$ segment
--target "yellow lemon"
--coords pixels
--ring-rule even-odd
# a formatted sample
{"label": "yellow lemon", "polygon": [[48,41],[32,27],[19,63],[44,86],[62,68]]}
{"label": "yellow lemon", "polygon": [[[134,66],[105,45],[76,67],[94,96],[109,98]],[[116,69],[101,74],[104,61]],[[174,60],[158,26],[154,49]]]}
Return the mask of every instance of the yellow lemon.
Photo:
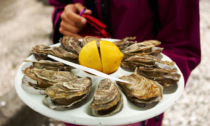
{"label": "yellow lemon", "polygon": [[109,74],[115,72],[119,67],[124,56],[118,47],[113,43],[108,41],[102,40],[100,40],[100,44],[98,48],[95,40],[93,40],[85,45],[81,50],[79,56],[79,63],[84,66],[95,69],[102,72]]}

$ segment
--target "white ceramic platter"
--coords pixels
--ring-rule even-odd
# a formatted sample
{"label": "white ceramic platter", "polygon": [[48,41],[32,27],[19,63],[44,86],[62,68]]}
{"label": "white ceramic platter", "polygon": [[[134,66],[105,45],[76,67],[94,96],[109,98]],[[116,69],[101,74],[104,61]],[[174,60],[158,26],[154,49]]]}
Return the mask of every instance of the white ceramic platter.
{"label": "white ceramic platter", "polygon": [[[16,75],[15,82],[15,87],[18,95],[24,103],[34,110],[48,117],[65,122],[70,123],[84,125],[119,125],[135,123],[141,121],[151,118],[160,114],[173,105],[174,105],[181,95],[184,89],[184,79],[180,69],[176,66],[181,77],[176,86],[165,89],[164,90],[163,98],[160,102],[156,104],[152,104],[143,108],[138,107],[128,101],[124,94],[122,92],[123,98],[123,109],[118,113],[112,116],[106,117],[96,117],[92,116],[90,110],[89,105],[92,100],[94,92],[99,82],[103,78],[91,75],[75,68],[72,72],[77,75],[83,77],[89,76],[92,80],[93,84],[93,88],[91,93],[88,99],[82,104],[71,109],[65,110],[53,110],[44,105],[41,101],[44,99],[45,95],[30,93],[23,89],[22,84],[22,79],[24,75],[23,70],[32,64],[28,62],[23,62],[19,68]],[[128,75],[132,73],[119,68],[115,73],[111,74],[111,76],[120,77],[124,75]],[[161,53],[162,60],[166,60],[171,61],[171,59]],[[27,60],[35,60],[33,55],[29,57],[28,56]],[[114,41],[114,39],[105,39],[109,41]],[[59,44],[54,45],[59,47]]]}

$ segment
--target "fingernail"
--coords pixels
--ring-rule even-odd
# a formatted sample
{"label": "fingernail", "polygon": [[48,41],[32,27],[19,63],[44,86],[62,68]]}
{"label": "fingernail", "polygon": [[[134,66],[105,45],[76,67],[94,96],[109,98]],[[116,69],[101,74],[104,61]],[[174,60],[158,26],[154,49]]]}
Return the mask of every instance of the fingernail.
{"label": "fingernail", "polygon": [[84,18],[82,18],[81,21],[83,24],[86,23],[86,19]]}
{"label": "fingernail", "polygon": [[90,10],[87,10],[86,8],[85,13],[85,14],[90,13]]}

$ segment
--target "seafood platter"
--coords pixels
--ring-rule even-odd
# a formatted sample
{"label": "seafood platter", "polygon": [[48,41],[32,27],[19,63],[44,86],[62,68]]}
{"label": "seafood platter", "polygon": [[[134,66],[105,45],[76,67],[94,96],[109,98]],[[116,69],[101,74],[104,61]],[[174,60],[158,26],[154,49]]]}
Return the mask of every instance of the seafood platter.
{"label": "seafood platter", "polygon": [[[156,40],[149,40],[141,42],[137,42],[134,37],[127,37],[120,40],[118,39],[101,39],[94,37],[87,36],[82,39],[77,39],[72,37],[64,36],[59,43],[51,46],[41,45],[37,45],[32,48],[31,55],[22,63],[17,72],[15,80],[15,87],[18,95],[24,103],[34,110],[48,117],[65,122],[82,125],[119,125],[135,123],[141,121],[154,117],[162,113],[177,102],[184,89],[184,81],[182,73],[176,64],[168,57],[162,53],[163,48],[157,47],[162,43]],[[127,82],[118,81],[101,77],[96,74],[85,71],[51,59],[48,55],[52,55],[72,63],[89,67],[97,67],[97,70],[105,73],[109,76],[117,78]],[[114,58],[108,58],[109,53],[111,55],[116,54]],[[96,51],[91,54],[91,49]],[[113,50],[117,47],[116,53]],[[105,49],[106,45],[110,49]],[[96,61],[98,56],[99,56],[99,60]]]}

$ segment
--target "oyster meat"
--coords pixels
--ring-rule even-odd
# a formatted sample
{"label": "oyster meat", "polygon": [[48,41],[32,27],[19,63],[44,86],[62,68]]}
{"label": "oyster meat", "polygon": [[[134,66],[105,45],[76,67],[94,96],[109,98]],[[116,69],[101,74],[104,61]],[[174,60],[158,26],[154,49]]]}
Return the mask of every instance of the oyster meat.
{"label": "oyster meat", "polygon": [[78,59],[78,55],[74,53],[70,52],[67,51],[59,47],[51,47],[43,45],[36,45],[32,50],[32,54],[34,54],[36,59],[39,60],[43,59],[47,59],[47,55],[50,54],[63,59],[71,61],[74,61]]}
{"label": "oyster meat", "polygon": [[117,83],[121,88],[128,99],[132,102],[138,106],[143,107],[147,104],[155,102],[159,102],[162,98],[163,92],[163,88],[158,82],[151,80],[148,79],[140,75],[135,72],[135,73],[132,74],[128,76],[123,76],[119,78],[127,81],[130,83],[117,82]]}
{"label": "oyster meat", "polygon": [[90,106],[92,110],[92,114],[95,116],[110,116],[117,113],[118,112],[122,109],[123,103],[123,99],[118,88],[117,87],[111,80],[107,79],[102,79],[104,80],[101,80],[96,91],[94,95],[93,101],[91,102]]}
{"label": "oyster meat", "polygon": [[79,78],[66,82],[59,82],[56,84],[47,88],[45,91],[46,95],[47,95],[44,100],[44,103],[49,107],[53,109],[57,109],[71,107],[72,105],[77,103],[83,100],[87,97],[90,92],[92,83],[92,80],[88,77],[84,78]]}
{"label": "oyster meat", "polygon": [[[30,85],[37,89],[45,89],[50,86],[51,86],[56,83],[61,82],[67,82],[74,79],[78,78],[77,76],[70,72],[66,71],[56,71],[43,69],[39,69],[31,66],[31,67],[26,68],[24,71],[25,76],[27,76],[32,79],[36,81],[31,82],[30,80],[28,83]],[[37,83],[34,83],[35,82]]]}

